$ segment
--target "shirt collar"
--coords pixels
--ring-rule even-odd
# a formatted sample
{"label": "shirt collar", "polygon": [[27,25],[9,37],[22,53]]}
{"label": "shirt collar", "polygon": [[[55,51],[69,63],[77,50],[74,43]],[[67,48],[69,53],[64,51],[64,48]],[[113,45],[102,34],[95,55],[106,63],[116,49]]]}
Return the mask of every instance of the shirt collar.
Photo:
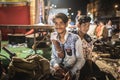
{"label": "shirt collar", "polygon": [[[63,42],[66,42],[67,38],[69,34],[70,33],[66,31],[64,38],[66,40]],[[57,36],[57,40],[60,41],[58,34]]]}

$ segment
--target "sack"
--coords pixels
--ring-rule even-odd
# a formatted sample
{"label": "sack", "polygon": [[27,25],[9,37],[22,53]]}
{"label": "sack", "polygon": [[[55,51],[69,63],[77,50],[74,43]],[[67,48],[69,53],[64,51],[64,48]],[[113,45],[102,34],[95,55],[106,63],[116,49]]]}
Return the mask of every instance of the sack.
{"label": "sack", "polygon": [[[97,78],[97,76],[100,72],[100,70],[98,66],[91,60],[86,60],[85,64],[80,71],[80,76],[79,80],[95,80],[92,78]],[[99,74],[99,76],[100,76],[100,75]]]}
{"label": "sack", "polygon": [[35,54],[34,55],[30,55],[28,56],[24,59],[19,58],[17,57],[13,57],[11,63],[9,64],[8,71],[9,75],[11,78],[16,77],[15,75],[19,73],[21,73],[20,76],[24,74],[25,77],[29,77],[33,79],[34,80],[38,80],[39,77],[39,79],[40,80],[40,78],[44,77],[45,76],[50,74],[50,68],[49,61],[43,57],[39,55]]}
{"label": "sack", "polygon": [[[86,60],[86,62],[84,66],[82,68],[80,73],[80,77],[79,80],[116,80],[113,75],[110,74],[105,72],[106,71],[102,71],[94,62],[90,60]],[[91,67],[90,63],[91,61],[92,65]]]}

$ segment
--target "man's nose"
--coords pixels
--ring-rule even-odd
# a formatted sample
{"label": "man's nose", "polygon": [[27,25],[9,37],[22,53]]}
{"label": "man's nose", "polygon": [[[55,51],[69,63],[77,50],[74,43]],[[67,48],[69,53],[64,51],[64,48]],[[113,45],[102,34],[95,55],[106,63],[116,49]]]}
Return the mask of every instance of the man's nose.
{"label": "man's nose", "polygon": [[62,25],[59,24],[57,24],[57,28],[58,28]]}

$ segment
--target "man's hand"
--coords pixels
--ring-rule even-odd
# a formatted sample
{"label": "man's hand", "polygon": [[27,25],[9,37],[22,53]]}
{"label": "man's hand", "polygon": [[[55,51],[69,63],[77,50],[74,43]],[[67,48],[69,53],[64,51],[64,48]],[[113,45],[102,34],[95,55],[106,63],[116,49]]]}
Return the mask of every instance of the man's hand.
{"label": "man's hand", "polygon": [[63,58],[64,56],[63,52],[59,52],[61,53],[58,53],[58,56],[59,58]]}
{"label": "man's hand", "polygon": [[60,43],[56,40],[52,40],[53,43],[56,49],[56,51],[58,55],[59,58],[63,58],[64,56],[63,50],[61,48]]}
{"label": "man's hand", "polygon": [[57,64],[55,64],[53,68],[55,69],[55,71],[59,70],[60,68],[61,67]]}
{"label": "man's hand", "polygon": [[60,43],[56,40],[52,40],[53,43],[57,50],[57,51],[61,51]]}

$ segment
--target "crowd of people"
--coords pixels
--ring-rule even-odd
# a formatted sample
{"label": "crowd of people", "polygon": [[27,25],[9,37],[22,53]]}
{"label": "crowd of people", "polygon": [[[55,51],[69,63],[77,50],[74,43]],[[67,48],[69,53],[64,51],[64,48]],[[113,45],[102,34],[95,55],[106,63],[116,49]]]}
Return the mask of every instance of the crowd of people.
{"label": "crowd of people", "polygon": [[[113,30],[116,28],[112,25],[112,21],[110,19],[105,25],[105,22],[103,21],[95,21],[93,25],[91,26],[90,20],[91,22],[91,18],[88,16],[81,16],[81,11],[78,11],[78,13],[75,19],[76,22],[74,26],[69,24],[71,20],[63,13],[59,13],[54,16],[53,21],[55,25],[55,33],[54,31],[51,35],[52,49],[51,62],[50,60],[51,70],[52,70],[56,71],[64,67],[65,68],[66,68],[70,71],[72,76],[72,80],[84,80],[85,78],[85,74],[81,72],[84,67],[86,64],[90,66],[93,65],[92,54],[93,46],[93,42],[94,42],[93,38],[95,38],[99,40],[106,41],[111,41],[113,34]],[[94,28],[90,29],[90,27],[92,27]],[[75,29],[75,31],[71,31],[74,29]]]}
{"label": "crowd of people", "polygon": [[[78,10],[78,13],[75,18],[75,22],[74,26],[73,23],[71,26],[71,20],[66,14],[62,13],[58,13],[53,17],[52,21],[54,24],[54,32],[51,33],[51,37],[50,39],[52,43],[52,51],[50,63],[50,71],[53,77],[57,71],[61,71],[63,70],[67,71],[66,74],[69,75],[66,80],[85,80],[87,79],[89,74],[92,74],[93,70],[92,69],[93,66],[97,68],[97,67],[95,64],[93,59],[92,58],[93,54],[92,54],[94,39],[92,38],[95,38],[104,41],[111,41],[113,34],[113,30],[115,29],[113,25],[112,26],[112,22],[110,19],[105,25],[105,22],[101,21],[95,21],[94,24],[92,24],[90,23],[91,19],[88,15],[81,16],[81,12],[82,11]],[[27,35],[32,32],[35,32],[32,30],[29,32],[25,34]],[[97,69],[96,72],[100,70],[98,69]],[[86,73],[88,74],[86,78]],[[64,75],[63,73],[62,75]],[[58,77],[60,77],[59,75]],[[92,80],[94,80],[93,78]],[[102,78],[101,80],[103,80]]]}
{"label": "crowd of people", "polygon": [[91,60],[92,58],[92,53],[91,55],[92,47],[92,42],[90,38],[91,37],[85,37],[88,36],[87,33],[87,32],[89,28],[91,18],[86,16],[79,18],[77,24],[76,24],[78,29],[77,34],[72,33],[66,30],[66,28],[68,25],[68,18],[65,14],[61,13],[59,13],[54,17],[53,21],[55,24],[55,33],[54,31],[51,35],[52,47],[52,54],[50,64],[51,62],[50,66],[51,64],[51,69],[56,71],[62,68],[62,67],[66,68],[70,71],[72,76],[72,80],[79,80],[79,78],[81,78],[79,74],[80,74],[80,71],[82,67],[83,67],[87,60]]}

